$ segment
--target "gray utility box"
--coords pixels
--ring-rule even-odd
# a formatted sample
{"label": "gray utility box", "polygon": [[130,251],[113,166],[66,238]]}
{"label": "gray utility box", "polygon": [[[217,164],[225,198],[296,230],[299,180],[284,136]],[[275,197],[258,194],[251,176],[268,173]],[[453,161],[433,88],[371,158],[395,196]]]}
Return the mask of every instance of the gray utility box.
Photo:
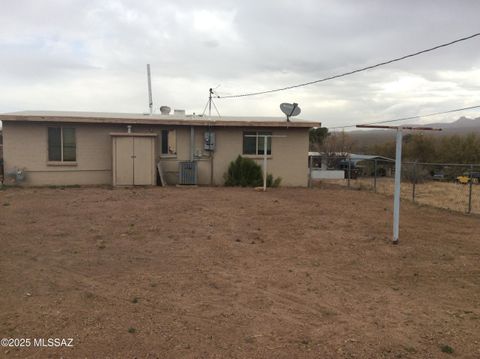
{"label": "gray utility box", "polygon": [[204,150],[209,151],[214,151],[215,149],[215,133],[210,131],[206,131],[204,134]]}
{"label": "gray utility box", "polygon": [[193,161],[181,161],[183,162],[179,162],[179,184],[182,185],[196,185],[197,183],[197,162]]}

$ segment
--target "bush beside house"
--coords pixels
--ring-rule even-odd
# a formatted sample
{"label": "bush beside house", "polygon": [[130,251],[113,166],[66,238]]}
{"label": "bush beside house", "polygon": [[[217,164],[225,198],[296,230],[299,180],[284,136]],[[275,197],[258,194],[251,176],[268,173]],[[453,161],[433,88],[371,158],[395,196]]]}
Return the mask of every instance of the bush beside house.
{"label": "bush beside house", "polygon": [[[227,173],[225,175],[225,185],[228,186],[255,187],[263,186],[263,178],[261,166],[260,166],[252,159],[243,157],[239,155],[236,159],[230,163]],[[267,174],[267,187],[278,187],[281,181],[281,177],[274,179],[272,174]]]}

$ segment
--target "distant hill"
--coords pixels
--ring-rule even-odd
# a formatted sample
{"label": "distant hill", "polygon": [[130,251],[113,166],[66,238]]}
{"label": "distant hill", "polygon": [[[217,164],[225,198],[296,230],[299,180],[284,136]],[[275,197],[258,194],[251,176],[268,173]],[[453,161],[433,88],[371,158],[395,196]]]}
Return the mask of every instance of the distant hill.
{"label": "distant hill", "polygon": [[[424,124],[421,126],[441,128],[442,132],[431,132],[432,135],[436,136],[455,135],[453,134],[462,135],[472,133],[476,133],[480,135],[480,117],[472,119],[464,117],[460,117],[458,120],[448,123],[432,123]],[[395,131],[389,130],[364,130],[362,131],[356,130],[354,131],[349,131],[348,134],[351,137],[355,144],[355,148],[361,149],[367,147],[377,144],[381,144],[395,139]],[[419,126],[417,125],[410,125],[412,126]],[[410,126],[405,124],[404,124],[406,126]]]}
{"label": "distant hill", "polygon": [[457,120],[453,122],[449,123],[432,123],[428,126],[443,128],[442,129],[449,131],[451,130],[466,131],[476,130],[476,132],[480,132],[480,117],[474,119],[470,119],[462,116]]}

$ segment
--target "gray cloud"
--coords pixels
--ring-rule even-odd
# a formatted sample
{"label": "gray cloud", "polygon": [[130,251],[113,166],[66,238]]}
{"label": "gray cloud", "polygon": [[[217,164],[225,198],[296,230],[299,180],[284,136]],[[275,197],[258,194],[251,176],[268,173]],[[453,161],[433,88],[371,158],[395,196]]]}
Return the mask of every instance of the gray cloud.
{"label": "gray cloud", "polygon": [[[275,88],[316,79],[396,57],[476,32],[480,3],[473,1],[320,1],[309,0],[253,1],[142,1],[124,0],[96,1],[90,0],[9,2],[2,0],[0,36],[0,112],[29,109],[47,109],[142,112],[146,110],[145,63],[152,64],[155,105],[165,104],[197,113],[204,107],[209,87],[220,85],[217,91],[224,95]],[[222,115],[280,115],[278,104],[285,101],[301,103],[302,118],[321,122],[333,126],[357,121],[386,119],[479,104],[480,65],[479,38],[440,51],[353,76],[282,93],[236,100],[216,100]],[[437,120],[456,118],[452,115]]]}

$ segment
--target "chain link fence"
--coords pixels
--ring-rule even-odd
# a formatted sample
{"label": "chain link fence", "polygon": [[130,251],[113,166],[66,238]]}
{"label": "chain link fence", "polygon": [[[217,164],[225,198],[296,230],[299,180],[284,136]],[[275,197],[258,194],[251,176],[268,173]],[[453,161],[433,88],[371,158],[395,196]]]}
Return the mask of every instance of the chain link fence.
{"label": "chain link fence", "polygon": [[[423,205],[428,205],[460,212],[480,214],[480,164],[425,163],[421,162],[403,162],[402,166],[401,183],[401,197]],[[386,195],[393,196],[394,192],[395,161],[381,157],[356,155],[356,157],[342,156],[326,156],[310,159],[310,182],[312,186],[325,185],[337,185],[359,190],[365,190]]]}

